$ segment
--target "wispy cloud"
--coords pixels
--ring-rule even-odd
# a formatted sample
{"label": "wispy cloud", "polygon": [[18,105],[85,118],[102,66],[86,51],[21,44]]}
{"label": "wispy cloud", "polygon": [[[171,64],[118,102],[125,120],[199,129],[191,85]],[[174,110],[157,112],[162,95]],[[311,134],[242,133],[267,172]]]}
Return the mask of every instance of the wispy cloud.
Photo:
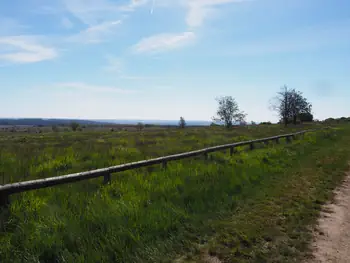
{"label": "wispy cloud", "polygon": [[66,83],[59,83],[52,85],[56,88],[63,88],[71,90],[78,90],[86,92],[108,93],[112,93],[125,94],[135,93],[135,91],[133,90],[128,90],[115,87],[111,86],[95,85],[88,84],[80,82],[70,82]]}
{"label": "wispy cloud", "polygon": [[36,37],[26,36],[12,36],[10,37],[0,37],[0,61],[12,63],[32,63],[56,58],[58,55],[56,49],[39,44]]}
{"label": "wispy cloud", "polygon": [[123,68],[123,64],[122,60],[116,57],[114,57],[110,55],[108,55],[107,57],[106,55],[107,65],[104,69],[105,71],[110,72],[116,73],[119,74],[121,73]]}
{"label": "wispy cloud", "polygon": [[187,45],[191,43],[195,38],[195,34],[192,32],[184,32],[179,34],[162,34],[156,35],[142,39],[140,42],[133,46],[134,52],[139,53],[143,53],[148,52],[153,53],[165,51],[174,49],[182,47]]}
{"label": "wispy cloud", "polygon": [[103,42],[110,37],[115,33],[115,27],[116,27],[121,24],[122,20],[118,20],[116,21],[108,21],[97,25],[91,26],[77,34],[68,38],[69,41],[71,41],[83,43],[98,43]]}
{"label": "wispy cloud", "polygon": [[130,2],[126,5],[120,7],[120,10],[123,11],[133,11],[137,8],[147,4],[151,1],[149,0],[130,0]]}
{"label": "wispy cloud", "polygon": [[215,7],[225,4],[242,2],[249,1],[251,0],[186,0],[182,2],[188,8],[188,12],[186,18],[187,25],[192,28],[201,26],[207,17],[208,18],[215,11]]}
{"label": "wispy cloud", "polygon": [[102,18],[105,11],[108,10],[108,5],[106,1],[100,0],[93,1],[77,0],[63,0],[64,5],[68,12],[69,12],[83,23],[89,25],[91,25],[98,24],[98,20]]}
{"label": "wispy cloud", "polygon": [[90,26],[98,24],[104,21],[120,19],[127,17],[125,13],[129,13],[135,11],[135,10],[152,2],[152,0],[133,0],[123,1],[124,3],[120,3],[122,1],[104,0],[62,0],[66,11],[67,11],[78,19],[83,23]]}
{"label": "wispy cloud", "polygon": [[[196,27],[202,26],[204,22],[215,10],[215,8],[221,5],[248,1],[253,1],[251,0],[179,0],[175,1],[163,0],[161,1],[152,1],[151,14],[156,3],[157,6],[170,6],[174,5],[179,4],[187,8],[186,20],[189,30],[186,32],[178,34],[165,33],[152,36],[142,39],[140,42],[133,46],[133,51],[136,53],[143,53],[148,52],[153,53],[180,48],[189,44],[197,37],[194,32]],[[139,1],[133,1],[138,3],[135,5],[143,5],[151,1],[148,0],[141,0]]]}
{"label": "wispy cloud", "polygon": [[67,28],[68,29],[72,28],[73,27],[73,23],[66,17],[63,17],[61,21],[63,27]]}
{"label": "wispy cloud", "polygon": [[24,29],[28,29],[29,26],[21,24],[20,22],[15,19],[7,17],[1,17],[0,15],[0,36],[4,36],[8,35],[19,34],[23,33]]}

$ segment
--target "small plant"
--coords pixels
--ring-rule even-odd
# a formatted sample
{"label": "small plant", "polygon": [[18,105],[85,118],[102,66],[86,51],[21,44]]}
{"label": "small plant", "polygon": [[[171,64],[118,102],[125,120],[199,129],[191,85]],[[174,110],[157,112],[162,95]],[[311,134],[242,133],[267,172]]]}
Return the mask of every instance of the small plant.
{"label": "small plant", "polygon": [[72,122],[71,121],[70,126],[72,130],[73,131],[77,131],[80,125],[78,125],[80,124],[76,122]]}
{"label": "small plant", "polygon": [[[210,153],[207,160],[204,156],[169,162],[167,168],[156,165],[115,174],[111,184],[105,186],[101,178],[21,194],[14,194],[10,204],[10,209],[1,223],[0,248],[0,262],[146,262],[167,262],[171,259],[188,256],[193,262],[201,262],[203,256],[223,258],[227,262],[301,262],[299,258],[291,258],[297,255],[303,256],[310,233],[319,211],[320,200],[325,201],[330,192],[343,177],[350,155],[350,125],[343,124],[339,129],[334,129],[334,134],[312,133],[290,143],[272,143],[255,151],[249,151],[244,147]],[[51,177],[86,171],[220,145],[290,133],[305,127],[288,127],[281,130],[280,125],[262,126],[253,129],[237,126],[232,130],[219,127],[179,128],[165,126],[145,132],[123,132],[116,134],[109,132],[111,127],[92,132],[89,128],[82,132],[72,132],[69,123],[64,127],[60,127],[60,136],[51,132],[44,132],[40,135],[29,135],[0,133],[0,184]],[[113,130],[136,130],[136,125],[123,127],[115,125]],[[283,214],[288,220],[281,220]],[[38,128],[30,128],[33,133]],[[203,244],[208,244],[204,251]]]}
{"label": "small plant", "polygon": [[142,122],[138,122],[136,126],[138,131],[142,131],[144,128],[145,127],[143,123]]}
{"label": "small plant", "polygon": [[209,125],[212,127],[217,127],[222,126],[220,124],[213,122]]}

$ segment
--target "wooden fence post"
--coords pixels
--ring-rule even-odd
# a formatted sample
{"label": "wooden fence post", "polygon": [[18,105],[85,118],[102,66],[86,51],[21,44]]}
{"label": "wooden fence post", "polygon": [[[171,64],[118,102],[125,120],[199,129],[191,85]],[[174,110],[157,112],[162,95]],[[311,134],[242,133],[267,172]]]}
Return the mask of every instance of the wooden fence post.
{"label": "wooden fence post", "polygon": [[[263,142],[268,145],[270,141],[274,141],[279,145],[281,138],[286,138],[287,141],[290,141],[298,136],[304,137],[307,132],[316,131],[314,130],[310,130],[308,131],[304,131],[300,133],[294,134],[280,135],[278,136],[255,140],[245,141],[237,143],[221,145],[175,155],[163,156],[162,158],[158,158],[123,164],[107,168],[101,171],[100,169],[78,173],[30,181],[27,181],[5,185],[0,185],[0,207],[8,206],[10,203],[10,194],[19,193],[38,189],[71,183],[94,178],[104,177],[103,181],[106,185],[111,182],[111,174],[143,167],[148,167],[157,164],[162,164],[165,169],[168,161],[177,160],[193,157],[198,157],[204,154],[205,160],[214,159],[215,155],[210,153],[218,151],[230,149],[230,156],[237,152],[237,147],[249,146],[252,151],[255,148],[257,143]],[[4,180],[4,175],[2,175],[2,176]]]}
{"label": "wooden fence post", "polygon": [[104,184],[109,184],[111,180],[111,175],[109,172],[105,174],[104,177]]}
{"label": "wooden fence post", "polygon": [[1,193],[0,194],[0,207],[6,207],[10,204],[9,195],[7,192],[3,192]]}

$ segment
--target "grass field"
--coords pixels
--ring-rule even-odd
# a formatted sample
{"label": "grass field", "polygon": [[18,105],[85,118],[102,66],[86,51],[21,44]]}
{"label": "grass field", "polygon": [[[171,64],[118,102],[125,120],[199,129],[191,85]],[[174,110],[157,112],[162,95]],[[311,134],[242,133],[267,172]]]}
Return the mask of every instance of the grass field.
{"label": "grass field", "polygon": [[[115,174],[110,185],[103,185],[101,178],[68,185],[25,193],[11,197],[11,208],[1,211],[0,248],[0,262],[205,262],[206,255],[216,256],[223,262],[297,262],[308,254],[307,245],[310,239],[310,231],[322,204],[331,197],[331,190],[341,181],[350,159],[350,126],[343,125],[328,131],[321,131],[310,134],[290,144],[271,145],[254,151],[241,151],[232,157],[226,152],[213,153],[207,162],[203,157],[169,163],[166,171],[157,166]],[[0,133],[0,184],[59,175],[103,167],[227,143],[287,133],[314,126],[283,128],[275,125],[238,128],[229,131],[218,127],[177,129],[143,132],[68,132],[33,134],[15,133]]]}

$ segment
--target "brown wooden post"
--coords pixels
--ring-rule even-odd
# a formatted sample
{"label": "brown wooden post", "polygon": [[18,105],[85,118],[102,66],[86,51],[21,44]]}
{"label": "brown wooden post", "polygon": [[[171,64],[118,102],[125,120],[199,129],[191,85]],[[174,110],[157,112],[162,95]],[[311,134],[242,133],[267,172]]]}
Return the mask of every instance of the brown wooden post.
{"label": "brown wooden post", "polygon": [[250,150],[254,150],[255,146],[254,148],[254,143],[251,143],[250,146]]}
{"label": "brown wooden post", "polygon": [[2,207],[6,207],[10,204],[9,195],[7,192],[1,192],[0,195],[0,208]]}
{"label": "brown wooden post", "polygon": [[105,174],[104,177],[104,184],[109,184],[111,180],[111,175],[109,172]]}
{"label": "brown wooden post", "polygon": [[162,167],[163,169],[167,169],[167,161],[163,161],[162,163]]}

